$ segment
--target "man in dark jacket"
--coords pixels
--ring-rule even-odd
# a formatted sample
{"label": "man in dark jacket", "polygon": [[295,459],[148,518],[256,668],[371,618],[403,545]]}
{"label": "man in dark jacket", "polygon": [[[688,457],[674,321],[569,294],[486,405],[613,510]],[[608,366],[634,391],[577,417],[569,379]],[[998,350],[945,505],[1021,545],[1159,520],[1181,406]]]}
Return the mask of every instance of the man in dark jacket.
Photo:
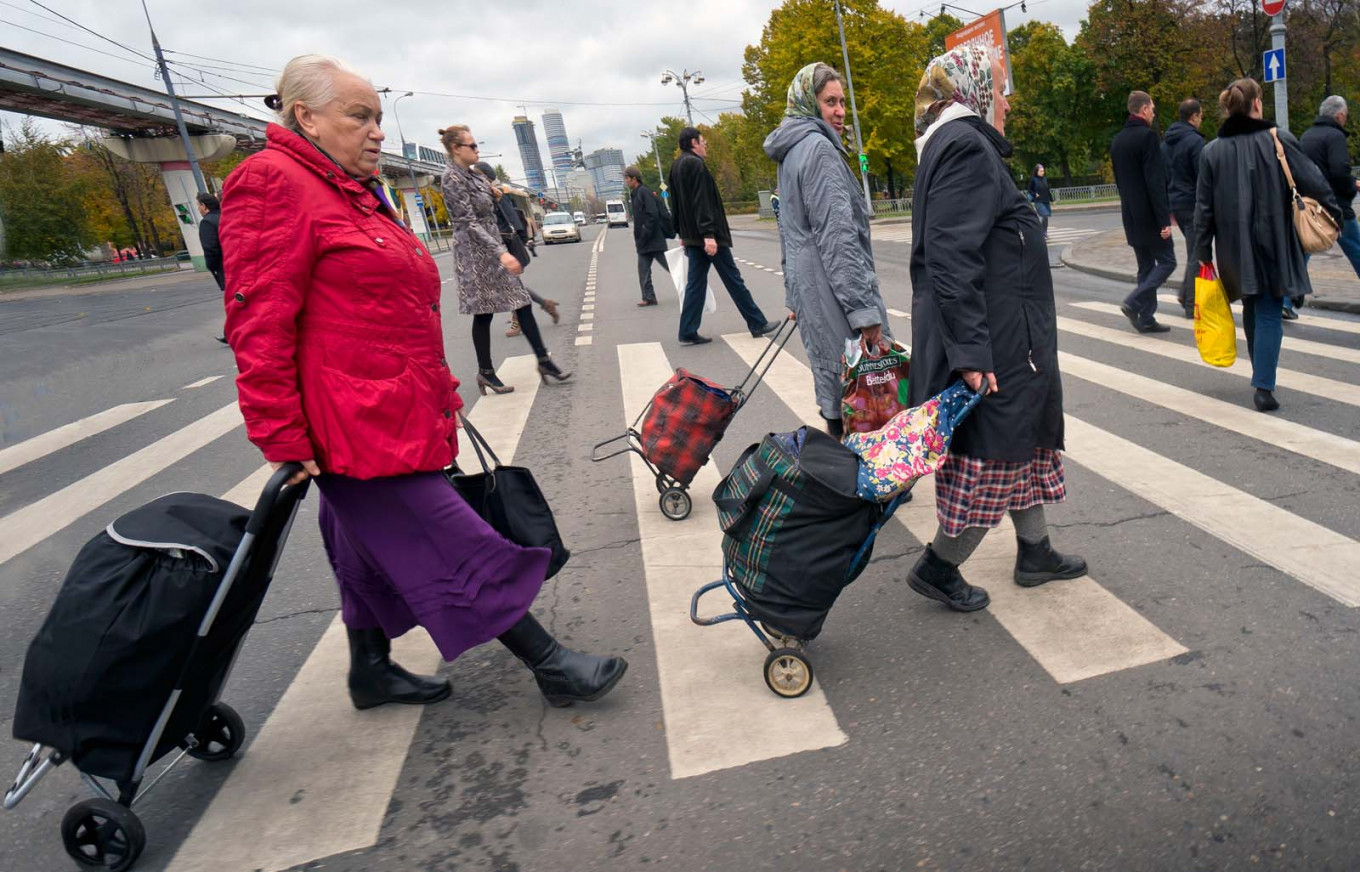
{"label": "man in dark jacket", "polygon": [[[201,218],[199,225],[199,235],[206,268],[212,275],[221,290],[225,290],[225,281],[223,261],[223,253],[219,238],[220,202],[216,196],[206,193],[199,193],[196,198]],[[225,334],[216,337],[219,342],[226,344]]]}
{"label": "man in dark jacket", "polygon": [[656,306],[657,301],[652,280],[652,262],[658,262],[663,269],[668,271],[665,254],[667,248],[664,222],[659,210],[666,208],[652,190],[642,183],[641,174],[636,166],[629,166],[624,173],[624,181],[631,190],[631,204],[635,244],[638,256],[638,267],[642,298],[637,305],[641,307]]}
{"label": "man in dark jacket", "polygon": [[1356,271],[1360,276],[1360,228],[1353,202],[1360,184],[1351,174],[1346,131],[1344,129],[1348,119],[1348,107],[1344,98],[1335,95],[1328,97],[1322,102],[1317,119],[1301,137],[1300,147],[1318,167],[1331,186],[1343,214],[1341,233],[1338,243]]}
{"label": "man in dark jacket", "polygon": [[1195,245],[1194,219],[1199,163],[1205,140],[1199,131],[1203,118],[1202,107],[1198,100],[1191,98],[1183,101],[1178,108],[1178,120],[1169,127],[1164,140],[1163,151],[1170,175],[1169,204],[1175,221],[1186,240],[1186,267],[1178,298],[1187,318],[1193,318],[1195,299],[1195,279],[1198,273],[1198,265],[1194,257]]}
{"label": "man in dark jacket", "polygon": [[688,270],[679,334],[681,344],[696,345],[711,342],[710,338],[699,335],[710,266],[714,266],[733,301],[745,320],[753,336],[759,337],[778,329],[779,323],[767,320],[745,285],[731,253],[732,238],[717,186],[704,161],[708,147],[700,131],[688,126],[679,135],[681,154],[672,165],[669,174],[669,187],[673,199],[675,228],[685,248]]}
{"label": "man in dark jacket", "polygon": [[1129,116],[1124,127],[1111,143],[1110,152],[1116,183],[1120,194],[1123,223],[1127,242],[1134,250],[1138,263],[1137,286],[1120,307],[1138,333],[1166,333],[1170,328],[1155,321],[1157,289],[1173,274],[1176,262],[1171,233],[1166,164],[1155,128],[1155,106],[1149,93],[1134,90],[1130,95],[1127,104]]}

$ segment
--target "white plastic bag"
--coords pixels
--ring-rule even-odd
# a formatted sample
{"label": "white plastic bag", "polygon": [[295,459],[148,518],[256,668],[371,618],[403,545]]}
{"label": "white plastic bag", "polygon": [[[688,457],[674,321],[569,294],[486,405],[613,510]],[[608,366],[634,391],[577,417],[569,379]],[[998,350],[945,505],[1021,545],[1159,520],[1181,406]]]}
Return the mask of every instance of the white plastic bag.
{"label": "white plastic bag", "polygon": [[[688,260],[684,247],[668,248],[665,255],[669,273],[675,285],[680,305],[683,308],[688,271]],[[706,298],[703,311],[710,314],[717,311],[716,301],[712,287],[708,285]]]}

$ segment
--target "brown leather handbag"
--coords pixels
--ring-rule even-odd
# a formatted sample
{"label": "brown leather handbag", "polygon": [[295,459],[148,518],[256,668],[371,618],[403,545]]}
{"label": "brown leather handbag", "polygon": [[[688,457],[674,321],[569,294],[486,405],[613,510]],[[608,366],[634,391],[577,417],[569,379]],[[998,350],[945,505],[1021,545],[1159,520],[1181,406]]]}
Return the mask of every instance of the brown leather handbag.
{"label": "brown leather handbag", "polygon": [[1314,254],[1326,251],[1336,243],[1340,233],[1340,226],[1316,199],[1301,195],[1297,189],[1284,149],[1276,130],[1272,128],[1271,133],[1275,143],[1276,154],[1290,187],[1293,204],[1292,215],[1293,223],[1305,253]]}

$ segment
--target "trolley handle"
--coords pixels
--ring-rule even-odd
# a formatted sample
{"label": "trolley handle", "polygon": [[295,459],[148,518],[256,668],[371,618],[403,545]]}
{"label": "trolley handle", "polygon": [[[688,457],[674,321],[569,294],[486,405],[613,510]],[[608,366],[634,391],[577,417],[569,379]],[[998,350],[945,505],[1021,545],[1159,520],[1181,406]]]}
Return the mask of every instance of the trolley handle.
{"label": "trolley handle", "polygon": [[264,527],[289,479],[304,469],[300,462],[287,462],[278,468],[271,477],[257,501],[246,527],[246,533],[254,536],[259,534]]}
{"label": "trolley handle", "polygon": [[744,380],[731,391],[738,399],[737,405],[738,411],[758,388],[779,354],[799,327],[794,315],[790,314],[786,320],[772,336],[770,341],[762,351]]}

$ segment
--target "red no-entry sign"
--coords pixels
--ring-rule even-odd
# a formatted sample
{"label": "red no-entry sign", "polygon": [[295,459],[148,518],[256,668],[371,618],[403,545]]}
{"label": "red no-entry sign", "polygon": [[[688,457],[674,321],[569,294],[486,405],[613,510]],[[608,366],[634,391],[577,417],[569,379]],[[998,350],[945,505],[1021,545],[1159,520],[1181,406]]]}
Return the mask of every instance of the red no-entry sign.
{"label": "red no-entry sign", "polygon": [[1275,16],[1281,13],[1285,5],[1286,0],[1262,0],[1262,7],[1264,12],[1269,16]]}

